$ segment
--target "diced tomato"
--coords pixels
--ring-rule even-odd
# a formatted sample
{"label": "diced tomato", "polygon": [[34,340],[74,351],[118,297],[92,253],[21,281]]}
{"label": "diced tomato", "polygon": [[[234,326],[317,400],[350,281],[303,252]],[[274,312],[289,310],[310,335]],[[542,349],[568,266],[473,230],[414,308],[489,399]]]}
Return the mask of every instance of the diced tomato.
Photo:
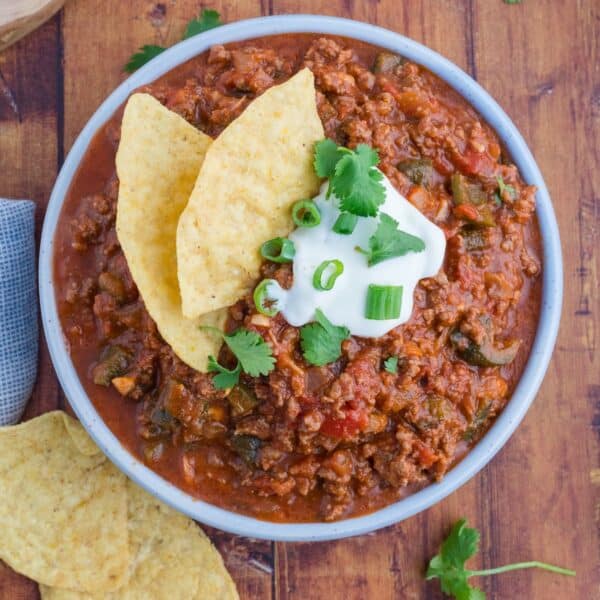
{"label": "diced tomato", "polygon": [[483,175],[490,176],[495,173],[496,164],[487,152],[480,153],[469,147],[465,151],[462,160],[456,160],[457,164],[465,174],[472,175]]}
{"label": "diced tomato", "polygon": [[458,218],[465,219],[469,221],[476,222],[481,218],[477,209],[474,205],[466,204],[462,204],[457,206],[453,210],[454,215]]}
{"label": "diced tomato", "polygon": [[426,469],[430,467],[437,461],[437,457],[433,451],[427,446],[420,441],[417,446],[417,453],[422,467]]}
{"label": "diced tomato", "polygon": [[356,409],[349,409],[345,410],[345,418],[339,418],[331,417],[326,419],[321,426],[320,432],[331,437],[343,438],[350,438],[366,428],[369,422],[367,410],[363,407]]}

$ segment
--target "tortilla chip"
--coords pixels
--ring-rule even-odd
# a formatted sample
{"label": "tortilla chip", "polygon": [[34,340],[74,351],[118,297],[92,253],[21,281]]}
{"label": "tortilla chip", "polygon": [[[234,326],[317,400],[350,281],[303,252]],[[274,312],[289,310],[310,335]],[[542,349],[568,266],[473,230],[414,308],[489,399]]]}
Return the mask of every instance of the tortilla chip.
{"label": "tortilla chip", "polygon": [[160,334],[182,360],[198,371],[206,371],[208,355],[218,353],[221,343],[219,337],[199,329],[200,324],[223,328],[226,316],[225,310],[192,321],[183,317],[177,276],[176,251],[176,233],[178,220],[189,198],[206,152],[212,140],[148,94],[131,95],[126,106],[122,123],[121,138],[116,158],[119,187],[116,227],[117,235],[132,275],[149,313],[156,323]]}
{"label": "tortilla chip", "polygon": [[188,204],[180,218],[177,233],[177,261],[183,313],[187,317],[192,318],[233,304],[250,291],[258,278],[261,261],[259,250],[262,243],[277,236],[286,236],[293,228],[290,212],[294,202],[313,195],[319,190],[319,182],[312,167],[313,144],[325,135],[317,112],[313,73],[308,69],[304,69],[283,84],[271,88],[252,102],[244,112],[225,129],[208,150]]}
{"label": "tortilla chip", "polygon": [[126,581],[129,556],[127,528],[127,511],[126,478],[101,454],[83,455],[65,429],[65,414],[56,410],[17,426],[0,428],[0,558],[15,570],[39,582],[53,586],[73,588],[87,591],[116,590]]}
{"label": "tortilla chip", "polygon": [[88,434],[81,424],[77,420],[72,418],[66,413],[62,413],[63,417],[64,425],[73,442],[77,448],[79,452],[87,456],[93,456],[101,453],[101,451]]}
{"label": "tortilla chip", "polygon": [[235,600],[239,598],[233,581],[225,568],[221,557],[208,538],[194,522],[170,508],[144,491],[132,482],[128,482],[129,528],[132,559],[130,565],[130,580],[116,592],[91,594],[41,586],[42,600],[143,600],[153,598],[175,600]]}

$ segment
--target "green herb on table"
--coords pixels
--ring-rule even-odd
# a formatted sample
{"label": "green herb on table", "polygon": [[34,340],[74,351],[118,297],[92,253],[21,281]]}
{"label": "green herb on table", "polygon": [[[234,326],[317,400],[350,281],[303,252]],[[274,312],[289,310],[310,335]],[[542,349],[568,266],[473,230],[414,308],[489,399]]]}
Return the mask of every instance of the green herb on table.
{"label": "green herb on table", "polygon": [[[219,26],[223,24],[217,11],[208,9],[203,9],[200,16],[190,21],[187,25],[182,39],[186,39]],[[131,56],[124,68],[127,73],[132,73],[160,54],[166,50],[165,47],[157,45],[144,45],[135,53]]]}
{"label": "green herb on table", "polygon": [[510,4],[510,5],[514,4],[518,4],[521,3],[521,0],[503,0],[505,4]]}
{"label": "green herb on table", "polygon": [[166,50],[164,47],[156,45],[144,45],[135,53],[131,57],[123,69],[127,72],[132,73],[157,56]]}
{"label": "green herb on table", "polygon": [[389,373],[393,374],[397,374],[398,370],[398,357],[396,356],[391,356],[384,361],[384,369]]}
{"label": "green herb on table", "polygon": [[220,26],[223,24],[220,19],[220,15],[218,11],[210,9],[203,9],[199,17],[192,20],[188,23],[183,36],[183,39],[187,39],[201,33]]}
{"label": "green herb on table", "polygon": [[519,569],[538,568],[569,576],[575,576],[575,571],[536,561],[531,561],[511,564],[496,568],[473,571],[465,568],[465,562],[478,552],[480,535],[477,529],[466,527],[466,519],[460,519],[453,527],[449,535],[443,543],[439,554],[433,557],[429,564],[426,575],[427,580],[439,578],[441,586],[443,592],[459,600],[484,600],[486,597],[484,592],[468,583],[469,577],[492,575]]}
{"label": "green herb on table", "polygon": [[266,375],[273,370],[275,361],[269,346],[258,333],[242,328],[229,335],[223,334],[220,330],[213,328],[205,328],[216,332],[223,337],[225,343],[239,362],[234,369],[227,369],[218,363],[214,356],[208,356],[208,371],[218,373],[213,380],[214,386],[218,389],[224,389],[229,388],[236,384],[242,371],[253,377],[261,375]]}
{"label": "green herb on table", "polygon": [[369,239],[369,249],[367,250],[357,247],[356,249],[367,256],[369,266],[375,265],[385,260],[405,255],[409,252],[422,252],[425,248],[425,243],[419,238],[398,229],[398,222],[387,214],[381,212],[379,224],[375,232]]}
{"label": "green herb on table", "polygon": [[378,208],[385,200],[385,188],[382,183],[383,175],[376,167],[379,162],[378,151],[365,144],[360,144],[353,150],[338,146],[331,139],[323,139],[315,145],[314,166],[317,175],[330,180],[328,195],[333,192],[339,200],[341,210],[354,215],[365,217],[372,217],[377,215]]}
{"label": "green herb on table", "polygon": [[350,336],[350,332],[346,327],[336,326],[331,323],[325,316],[321,310],[317,308],[315,316],[315,322],[303,326],[300,332],[303,355],[307,362],[317,366],[321,366],[333,362],[339,358],[341,354],[341,343]]}

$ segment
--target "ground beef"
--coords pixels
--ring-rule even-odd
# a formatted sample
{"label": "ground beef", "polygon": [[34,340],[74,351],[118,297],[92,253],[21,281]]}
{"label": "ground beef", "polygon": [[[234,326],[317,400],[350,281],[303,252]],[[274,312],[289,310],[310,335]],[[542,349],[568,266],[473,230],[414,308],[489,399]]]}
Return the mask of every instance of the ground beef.
{"label": "ground beef", "polygon": [[[351,338],[342,344],[342,356],[332,364],[317,368],[303,361],[298,330],[285,322],[281,315],[269,318],[257,312],[250,296],[230,308],[229,331],[241,325],[264,336],[276,359],[276,369],[265,378],[242,377],[240,391],[215,391],[210,377],[185,365],[161,338],[136,289],[114,231],[118,181],[109,175],[100,191],[67,201],[62,251],[68,260],[57,268],[65,283],[58,293],[61,317],[80,375],[92,397],[100,398],[99,386],[89,384],[94,372],[100,381],[108,347],[124,351],[102,400],[94,403],[132,448],[158,471],[191,492],[229,508],[275,520],[332,520],[375,509],[433,480],[439,480],[459,457],[479,438],[506,403],[522,369],[535,330],[538,298],[535,281],[541,271],[534,188],[525,185],[491,130],[466,102],[421,66],[382,53],[372,47],[326,37],[295,36],[214,48],[182,69],[185,76],[160,81],[143,89],[209,135],[216,136],[259,95],[306,65],[315,75],[318,108],[327,136],[351,148],[362,142],[378,148],[381,168],[402,194],[445,232],[448,244],[444,266],[438,275],[418,284],[411,320],[378,339]],[[493,206],[494,226],[476,230],[453,200],[450,177],[458,172],[488,195],[494,194],[501,176],[507,187]],[[503,348],[516,338],[522,340],[517,360],[504,366],[476,366],[463,359],[469,344],[483,345],[488,339]],[[293,275],[289,265],[264,264],[262,274],[289,288]],[[114,150],[119,138],[118,120],[104,128],[105,144]],[[402,166],[419,159],[429,165],[426,178],[418,178]],[[398,356],[397,373],[387,372],[383,361]],[[127,428],[114,425],[128,414],[135,415]],[[234,364],[225,348],[219,357],[223,364]],[[451,342],[453,332],[460,333],[463,346]]]}

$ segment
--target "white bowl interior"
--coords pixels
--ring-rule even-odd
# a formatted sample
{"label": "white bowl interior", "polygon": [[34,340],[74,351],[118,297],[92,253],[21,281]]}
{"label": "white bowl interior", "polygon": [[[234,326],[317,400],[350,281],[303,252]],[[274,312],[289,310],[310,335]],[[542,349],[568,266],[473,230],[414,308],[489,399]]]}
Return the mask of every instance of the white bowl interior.
{"label": "white bowl interior", "polygon": [[[125,473],[144,488],[178,510],[201,522],[236,534],[272,540],[293,541],[331,540],[366,533],[403,520],[431,506],[461,486],[487,464],[515,430],[535,397],[547,368],[557,335],[562,301],[562,261],[558,228],[548,192],[540,172],[524,140],[510,119],[485,90],[454,64],[433,51],[396,33],[374,26],[345,19],[312,15],[284,15],[246,20],[223,26],[177,44],[146,65],[121,84],[103,103],[85,126],[68,155],[55,184],[45,217],[40,249],[39,278],[43,326],[54,366],[68,400],[86,429],[105,454]],[[441,482],[433,484],[410,496],[371,514],[331,523],[285,524],[267,522],[225,510],[190,496],[155,473],[129,453],[103,422],[83,388],[71,361],[58,316],[53,283],[53,240],[62,205],[74,174],[94,134],[137,87],[152,81],[213,45],[277,34],[303,32],[341,35],[360,40],[394,51],[428,68],[465,97],[496,131],[527,182],[537,186],[537,213],[543,240],[543,284],[541,312],[536,337],[525,370],[507,406],[487,433],[458,465],[453,468]]]}

